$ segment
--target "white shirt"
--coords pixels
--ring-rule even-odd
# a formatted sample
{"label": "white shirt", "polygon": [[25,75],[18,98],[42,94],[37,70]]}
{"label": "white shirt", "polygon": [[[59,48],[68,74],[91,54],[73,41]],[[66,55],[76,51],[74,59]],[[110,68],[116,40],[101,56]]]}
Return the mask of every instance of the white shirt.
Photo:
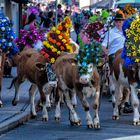
{"label": "white shirt", "polygon": [[[122,48],[124,47],[125,39],[125,38],[122,32],[120,31],[115,27],[108,32],[110,33],[107,32],[104,39],[102,43],[102,46],[107,47],[108,44],[108,48],[109,54],[107,55],[110,55],[116,53],[116,51],[117,51]],[[109,39],[108,37],[109,34]],[[109,40],[109,44],[108,42]]]}

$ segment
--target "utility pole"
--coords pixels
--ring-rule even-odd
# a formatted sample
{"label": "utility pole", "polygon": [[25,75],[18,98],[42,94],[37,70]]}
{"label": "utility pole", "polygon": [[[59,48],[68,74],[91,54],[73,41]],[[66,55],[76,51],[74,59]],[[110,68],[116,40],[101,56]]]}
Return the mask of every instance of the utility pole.
{"label": "utility pole", "polygon": [[55,11],[56,9],[55,16],[55,25],[57,25],[58,17],[57,9],[58,1],[59,0],[56,0]]}
{"label": "utility pole", "polygon": [[109,0],[109,9],[111,9],[113,2],[113,0]]}

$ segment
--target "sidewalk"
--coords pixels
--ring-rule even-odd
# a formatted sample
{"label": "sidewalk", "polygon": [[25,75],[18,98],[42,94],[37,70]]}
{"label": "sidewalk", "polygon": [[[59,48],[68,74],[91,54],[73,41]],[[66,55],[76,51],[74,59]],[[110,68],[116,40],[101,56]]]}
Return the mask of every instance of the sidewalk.
{"label": "sidewalk", "polygon": [[[14,88],[13,86],[11,90],[7,89],[10,85],[11,82],[13,78],[3,78],[2,89],[2,98],[3,106],[4,107],[0,108],[0,134],[1,134],[11,129],[18,126],[26,121],[30,118],[30,112],[29,97],[28,90],[30,86],[30,83],[27,81],[22,84],[21,84],[19,92],[20,92],[20,99],[18,104],[16,105],[18,106],[12,106],[12,101],[14,97]],[[15,76],[16,76],[16,67],[12,68],[12,75]]]}

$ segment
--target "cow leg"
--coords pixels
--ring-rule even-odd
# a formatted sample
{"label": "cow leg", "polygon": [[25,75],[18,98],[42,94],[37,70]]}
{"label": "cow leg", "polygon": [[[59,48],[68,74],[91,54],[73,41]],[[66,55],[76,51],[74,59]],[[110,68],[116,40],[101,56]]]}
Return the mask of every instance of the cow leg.
{"label": "cow leg", "polygon": [[86,112],[86,116],[87,126],[89,128],[93,128],[94,126],[92,118],[90,114],[89,108],[89,104],[87,100],[86,99],[86,98],[82,92],[78,91],[77,90],[77,94],[81,102],[85,112]]}
{"label": "cow leg", "polygon": [[29,90],[29,94],[31,107],[31,113],[33,117],[36,117],[37,115],[35,107],[35,92],[37,88],[38,87],[34,84],[32,84]]}
{"label": "cow leg", "polygon": [[132,85],[130,85],[131,91],[131,101],[133,108],[134,111],[133,122],[134,125],[140,125],[140,115],[138,110],[139,106],[139,101],[136,91],[135,87]]}
{"label": "cow leg", "polygon": [[43,92],[46,93],[47,93],[46,96],[46,107],[50,109],[51,107],[51,98],[52,92],[54,87],[50,86],[51,85],[47,83],[47,85],[46,83],[43,87]]}
{"label": "cow leg", "polygon": [[76,92],[73,88],[71,95],[72,93],[72,99],[71,100],[74,107],[78,106],[77,105]]}
{"label": "cow leg", "polygon": [[69,108],[70,112],[70,119],[71,125],[80,125],[81,123],[81,122],[71,102],[71,101],[69,93],[69,90],[66,90],[62,93],[64,93],[65,100],[68,108]]}
{"label": "cow leg", "polygon": [[99,104],[100,100],[99,102],[100,98],[100,88],[98,88],[96,92],[94,97],[93,108],[95,110],[94,121],[94,128],[100,128],[100,122],[98,113],[99,109]]}
{"label": "cow leg", "polygon": [[51,103],[50,98],[50,94],[47,94],[46,97],[46,106],[47,108],[51,108]]}
{"label": "cow leg", "polygon": [[109,90],[110,94],[112,97],[112,102],[113,104],[114,96],[113,98],[115,91],[115,87],[114,82],[112,78],[112,75],[110,75],[109,78]]}
{"label": "cow leg", "polygon": [[55,120],[58,121],[60,120],[61,116],[61,107],[60,109],[61,98],[59,98],[59,99],[56,106],[55,113]]}
{"label": "cow leg", "polygon": [[16,106],[19,100],[19,91],[18,93],[20,85],[22,82],[23,82],[20,77],[16,77],[14,82],[15,90],[15,95],[13,100],[12,101],[12,105],[15,106]]}
{"label": "cow leg", "polygon": [[61,96],[63,95],[61,90],[57,87],[55,93],[55,100],[56,104],[55,113],[55,120],[58,121],[60,120],[61,116]]}
{"label": "cow leg", "polygon": [[5,54],[1,52],[1,49],[0,52],[0,109],[3,105],[1,97],[1,95],[2,93],[1,94],[2,88],[2,81],[4,70],[5,58]]}
{"label": "cow leg", "polygon": [[42,106],[42,118],[44,121],[48,121],[48,112],[46,106],[46,96],[43,90],[43,88],[38,88],[40,93],[40,95]]}
{"label": "cow leg", "polygon": [[118,108],[121,103],[122,99],[122,89],[120,88],[122,88],[119,83],[116,83],[115,93],[113,95],[113,99],[112,97],[113,101],[112,99],[113,107],[113,114],[112,119],[114,120],[118,120],[119,118],[119,108]]}
{"label": "cow leg", "polygon": [[1,97],[1,93],[2,81],[2,77],[0,77],[0,109],[3,105]]}

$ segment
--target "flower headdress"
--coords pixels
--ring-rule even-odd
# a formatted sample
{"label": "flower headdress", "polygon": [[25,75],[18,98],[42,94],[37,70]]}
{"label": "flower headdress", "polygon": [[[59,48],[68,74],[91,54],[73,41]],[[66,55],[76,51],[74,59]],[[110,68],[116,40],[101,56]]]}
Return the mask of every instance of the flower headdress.
{"label": "flower headdress", "polygon": [[100,42],[100,33],[99,33],[102,28],[103,30],[104,24],[98,21],[95,22],[86,24],[83,29],[82,32],[86,35],[87,35],[90,40],[96,40],[94,41]]}
{"label": "flower headdress", "polygon": [[20,32],[19,37],[15,39],[15,42],[17,46],[20,50],[23,50],[24,47],[30,48],[33,47],[33,44],[37,43],[38,39],[39,40],[43,41],[45,37],[45,31],[43,29],[39,29],[35,27],[30,27],[30,30],[28,31],[21,29]]}
{"label": "flower headdress", "polygon": [[50,63],[54,63],[58,56],[60,56],[60,55],[62,51],[66,52],[70,52],[71,54],[72,50],[72,45],[70,43],[70,35],[69,33],[72,23],[70,19],[70,17],[66,16],[68,17],[65,17],[63,21],[58,24],[57,27],[52,27],[52,29],[48,32],[46,40],[43,43],[44,47],[41,52],[46,58],[50,60]]}
{"label": "flower headdress", "polygon": [[136,11],[132,6],[131,4],[126,4],[124,8],[124,13],[125,13],[127,17],[129,17],[136,13]]}
{"label": "flower headdress", "polygon": [[78,39],[79,39],[79,43],[80,47],[79,53],[76,56],[77,61],[78,61],[80,73],[81,75],[83,74],[87,74],[88,68],[88,64],[92,63],[96,65],[97,65],[101,62],[100,58],[101,54],[101,49],[100,36],[98,32],[103,28],[103,24],[97,21],[97,22],[87,24],[81,32]]}
{"label": "flower headdress", "polygon": [[83,42],[80,36],[79,35],[79,39],[80,47],[79,52],[80,53],[76,54],[76,59],[78,63],[78,64],[82,65],[78,68],[80,68],[79,71],[81,75],[83,74],[87,74],[88,68],[88,64],[94,63],[93,64],[97,65],[102,61],[100,60],[101,54],[101,45],[100,43],[93,40],[88,44],[83,43]]}
{"label": "flower headdress", "polygon": [[[124,60],[125,58],[125,62],[127,65],[135,63],[140,62],[140,37],[139,39],[140,33],[140,16],[134,16],[132,17],[127,19],[124,23],[123,27],[124,35],[126,36],[126,40],[124,50],[122,56]],[[128,62],[129,60],[129,64]]]}
{"label": "flower headdress", "polygon": [[[0,13],[0,50],[1,48],[3,52],[8,52],[6,51],[10,50],[15,47],[15,45],[13,41],[15,37],[15,34],[12,28],[13,26],[12,20],[11,22],[8,17],[4,16],[4,14],[2,13]],[[13,49],[16,50],[12,53],[18,52],[18,49]]]}

